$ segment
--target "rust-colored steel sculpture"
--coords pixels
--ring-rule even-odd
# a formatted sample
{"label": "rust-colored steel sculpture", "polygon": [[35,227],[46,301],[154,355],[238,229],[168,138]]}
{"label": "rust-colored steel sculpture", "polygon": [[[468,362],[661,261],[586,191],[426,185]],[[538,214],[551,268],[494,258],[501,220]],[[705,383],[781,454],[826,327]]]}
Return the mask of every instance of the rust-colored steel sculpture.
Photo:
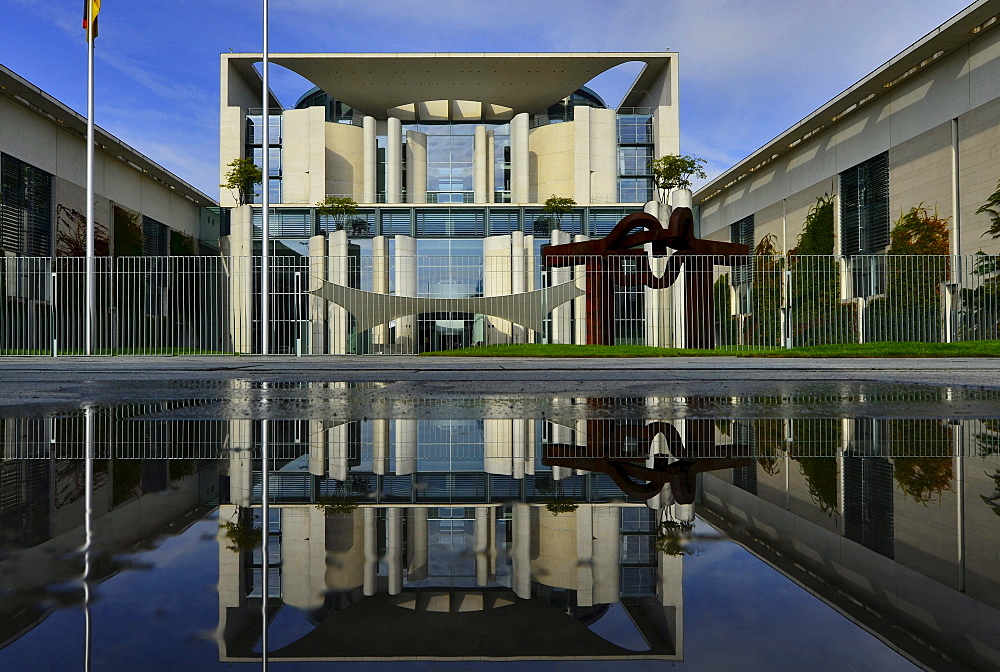
{"label": "rust-colored steel sculpture", "polygon": [[[697,474],[701,472],[750,466],[749,446],[736,444],[716,444],[714,423],[709,419],[685,419],[685,437],[684,441],[673,424],[658,421],[639,426],[617,420],[593,419],[587,421],[587,446],[557,443],[544,444],[543,464],[608,474],[624,493],[632,498],[647,500],[661,492],[666,484],[670,484],[673,497],[678,504],[694,503]],[[666,456],[655,456],[652,467],[646,464],[651,443],[659,435],[663,436],[673,460]]]}
{"label": "rust-colored steel sculpture", "polygon": [[[731,266],[745,262],[750,249],[745,245],[700,239],[694,236],[694,220],[690,208],[680,207],[674,209],[666,229],[655,216],[644,212],[627,215],[603,239],[549,246],[541,252],[546,269],[581,265],[579,257],[585,257],[587,344],[609,345],[614,343],[614,313],[611,301],[615,285],[640,285],[654,289],[663,289],[673,285],[680,273],[684,271],[684,347],[714,349],[715,339],[713,320],[714,312],[713,269],[715,265]],[[651,270],[647,253],[642,247],[650,243],[653,256],[664,257],[670,249],[675,251],[667,259],[665,272],[658,278]],[[626,269],[626,259],[631,262]]]}

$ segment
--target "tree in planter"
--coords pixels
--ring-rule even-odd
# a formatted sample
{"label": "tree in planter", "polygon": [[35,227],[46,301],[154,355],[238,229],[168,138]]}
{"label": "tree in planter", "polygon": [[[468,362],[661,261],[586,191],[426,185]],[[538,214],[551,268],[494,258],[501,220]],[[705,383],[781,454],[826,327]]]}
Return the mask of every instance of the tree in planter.
{"label": "tree in planter", "polygon": [[573,209],[576,205],[575,199],[568,197],[559,197],[554,194],[545,201],[543,208],[544,212],[554,217],[556,229],[561,229],[562,217],[566,214],[572,213]]}
{"label": "tree in planter", "polygon": [[347,218],[357,215],[358,211],[357,203],[349,197],[326,196],[324,200],[316,203],[317,214],[322,217],[328,217],[332,219],[334,223],[334,230],[338,231],[345,229],[345,225]]}
{"label": "tree in planter", "polygon": [[237,506],[233,515],[234,520],[226,522],[220,526],[225,530],[225,535],[232,545],[227,546],[227,550],[239,553],[249,551],[261,545],[263,536],[262,530],[255,527],[253,519],[253,510],[249,507]]}
{"label": "tree in planter", "polygon": [[693,535],[693,523],[676,521],[663,521],[659,525],[654,543],[654,547],[657,552],[674,557],[688,555],[693,555],[697,552],[693,547],[689,546],[689,542]]}
{"label": "tree in planter", "polygon": [[946,281],[949,273],[949,238],[948,219],[939,217],[936,211],[932,212],[922,203],[901,214],[890,232],[890,245],[885,262],[885,296],[871,301],[868,306],[866,323],[871,327],[870,340],[938,342],[940,338],[941,326],[941,284]]}
{"label": "tree in planter", "polygon": [[789,269],[791,273],[790,299],[791,311],[790,315],[792,340],[794,346],[809,346],[833,343],[856,342],[854,304],[841,304],[840,289],[840,265],[832,256],[834,252],[834,197],[824,194],[810,207],[795,247],[788,254]]}
{"label": "tree in planter", "polygon": [[670,192],[676,189],[691,188],[691,178],[707,179],[707,175],[703,169],[707,162],[702,158],[685,155],[666,155],[653,160],[650,165],[650,169],[660,202],[665,203]]}
{"label": "tree in planter", "polygon": [[237,202],[237,207],[249,203],[249,198],[252,194],[254,185],[263,183],[263,175],[261,169],[255,164],[251,158],[238,158],[227,164],[230,169],[224,176],[225,182],[219,186],[230,190]]}

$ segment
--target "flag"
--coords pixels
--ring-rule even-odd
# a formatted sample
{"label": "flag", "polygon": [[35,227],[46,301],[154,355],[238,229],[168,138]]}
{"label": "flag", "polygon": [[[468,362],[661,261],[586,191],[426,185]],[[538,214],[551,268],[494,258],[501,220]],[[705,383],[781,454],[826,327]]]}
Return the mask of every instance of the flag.
{"label": "flag", "polygon": [[[84,0],[83,22],[82,23],[83,28],[87,31],[87,35],[88,41],[91,37],[96,38],[98,35],[98,16],[101,6],[101,0]],[[89,28],[88,21],[88,9],[92,6],[93,28],[92,34]]]}

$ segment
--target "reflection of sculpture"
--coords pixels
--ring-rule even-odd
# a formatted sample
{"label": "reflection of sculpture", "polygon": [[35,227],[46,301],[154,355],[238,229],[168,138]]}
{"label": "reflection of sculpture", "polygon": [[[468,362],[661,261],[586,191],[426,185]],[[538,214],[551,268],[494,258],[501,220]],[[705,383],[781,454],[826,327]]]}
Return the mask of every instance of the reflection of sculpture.
{"label": "reflection of sculpture", "polygon": [[[713,348],[715,342],[713,325],[714,299],[712,290],[714,265],[732,265],[750,252],[746,245],[699,239],[694,236],[694,222],[690,208],[674,208],[668,227],[664,228],[657,218],[647,213],[635,213],[622,219],[604,239],[550,246],[542,250],[545,268],[585,265],[588,344],[607,345],[614,343],[614,289],[616,285],[643,286],[653,289],[662,289],[672,286],[683,268],[684,274],[685,348]],[[650,244],[653,256],[666,256],[668,247],[676,251],[667,260],[663,274],[657,277],[650,267],[649,258],[643,247]]]}
{"label": "reflection of sculpture", "polygon": [[[712,420],[685,420],[686,441],[682,439],[677,429],[671,423],[658,421],[639,426],[618,420],[587,420],[587,445],[550,443],[545,445],[543,464],[608,474],[627,496],[647,500],[655,497],[669,483],[675,501],[680,504],[694,503],[696,475],[701,472],[749,466],[751,460],[747,457],[733,457],[730,452],[746,453],[747,447],[733,445],[715,446]],[[652,466],[646,466],[649,446],[659,436],[664,437],[671,457],[659,454],[652,459]]]}

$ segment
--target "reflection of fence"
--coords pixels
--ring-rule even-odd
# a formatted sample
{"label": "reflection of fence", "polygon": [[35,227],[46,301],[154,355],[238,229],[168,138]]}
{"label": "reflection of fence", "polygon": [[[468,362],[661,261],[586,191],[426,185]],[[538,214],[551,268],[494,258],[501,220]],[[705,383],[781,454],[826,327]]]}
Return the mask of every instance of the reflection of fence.
{"label": "reflection of fence", "polygon": [[[409,353],[469,346],[520,343],[587,344],[599,335],[603,341],[669,347],[701,345],[742,349],[890,341],[949,342],[1000,338],[1000,265],[989,256],[749,256],[730,266],[722,259],[680,255],[651,259],[647,269],[633,253],[601,266],[585,256],[545,269],[536,245],[497,238],[481,242],[482,255],[413,255],[398,242],[393,252],[385,239],[347,247],[348,256],[302,256],[297,249],[273,258],[271,288],[273,354]],[[259,257],[103,257],[94,260],[96,298],[93,340],[96,354],[214,354],[259,352]],[[81,355],[84,343],[86,259],[0,257],[0,354]],[[442,250],[450,249],[448,241],[415,241]]]}

